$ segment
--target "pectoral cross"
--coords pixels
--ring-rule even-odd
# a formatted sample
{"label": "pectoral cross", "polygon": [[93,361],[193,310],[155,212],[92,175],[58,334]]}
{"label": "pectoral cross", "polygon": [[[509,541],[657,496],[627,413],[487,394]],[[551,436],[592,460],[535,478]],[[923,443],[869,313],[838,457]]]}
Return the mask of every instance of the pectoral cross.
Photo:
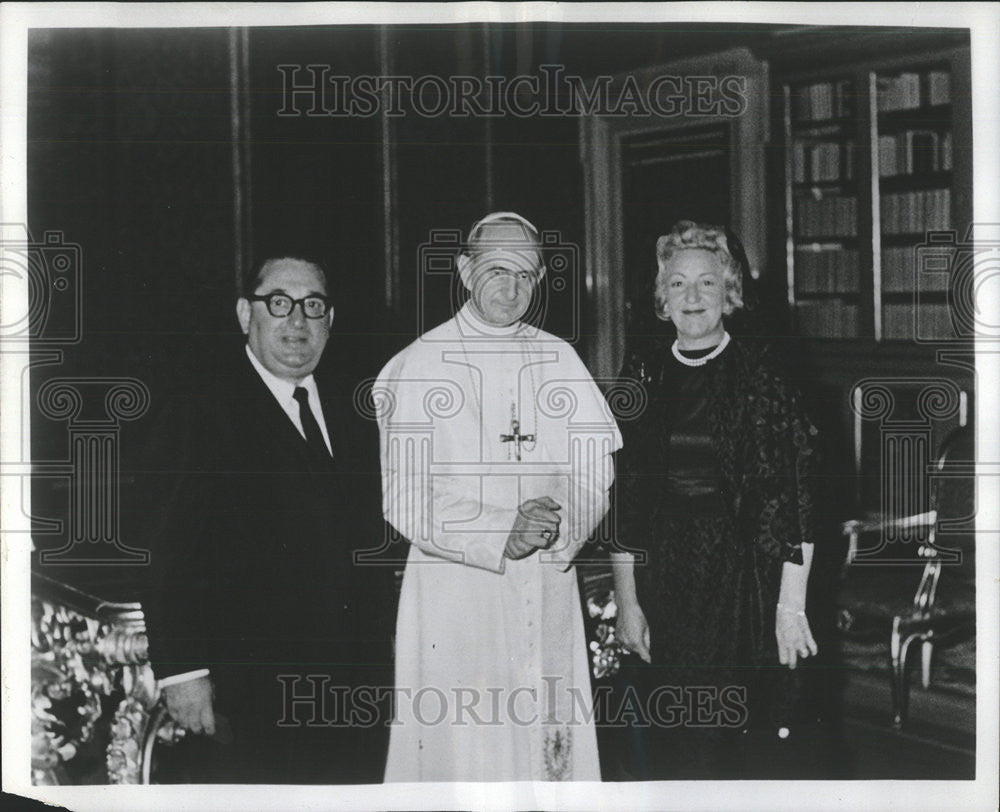
{"label": "pectoral cross", "polygon": [[506,443],[511,442],[515,443],[515,455],[517,461],[521,461],[521,442],[534,442],[535,438],[534,434],[520,435],[520,425],[516,415],[515,408],[512,404],[511,413],[511,434],[501,434],[500,437],[501,442]]}

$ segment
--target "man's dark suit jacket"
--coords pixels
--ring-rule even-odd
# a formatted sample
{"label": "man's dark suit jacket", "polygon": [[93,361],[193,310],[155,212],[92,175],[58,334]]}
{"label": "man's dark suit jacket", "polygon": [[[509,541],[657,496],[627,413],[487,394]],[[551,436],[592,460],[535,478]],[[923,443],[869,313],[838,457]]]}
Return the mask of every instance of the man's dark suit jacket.
{"label": "man's dark suit jacket", "polygon": [[[391,685],[389,643],[392,597],[390,570],[356,565],[354,552],[377,547],[382,537],[377,430],[354,412],[349,380],[328,391],[316,377],[334,455],[324,462],[311,451],[241,349],[228,374],[213,376],[184,395],[177,395],[155,423],[145,460],[143,522],[152,556],[144,602],[152,664],[158,678],[208,667],[216,688],[216,710],[231,720],[236,742],[207,752],[221,754],[217,772],[207,771],[205,780],[229,782],[365,782],[382,780],[384,720],[366,729],[349,717],[341,696],[346,687]],[[326,703],[289,703],[293,696],[326,695]]]}

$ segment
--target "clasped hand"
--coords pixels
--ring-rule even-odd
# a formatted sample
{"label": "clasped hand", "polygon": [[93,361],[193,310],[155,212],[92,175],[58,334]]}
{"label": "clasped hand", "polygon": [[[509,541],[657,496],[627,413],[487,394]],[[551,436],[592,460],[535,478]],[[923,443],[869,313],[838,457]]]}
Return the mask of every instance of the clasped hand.
{"label": "clasped hand", "polygon": [[538,549],[547,547],[557,540],[561,518],[558,513],[561,507],[556,501],[546,496],[528,500],[519,506],[518,513],[506,543],[505,556],[511,559],[523,559]]}

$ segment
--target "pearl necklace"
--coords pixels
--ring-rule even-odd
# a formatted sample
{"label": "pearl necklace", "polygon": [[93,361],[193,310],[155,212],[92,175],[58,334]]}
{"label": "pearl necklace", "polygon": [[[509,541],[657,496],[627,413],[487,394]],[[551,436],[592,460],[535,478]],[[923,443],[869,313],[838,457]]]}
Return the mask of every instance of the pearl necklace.
{"label": "pearl necklace", "polygon": [[720,355],[728,345],[731,337],[725,330],[722,342],[711,352],[704,356],[697,358],[687,358],[679,351],[679,340],[675,340],[671,347],[671,351],[675,358],[681,363],[690,367],[699,367],[704,365],[709,361]]}

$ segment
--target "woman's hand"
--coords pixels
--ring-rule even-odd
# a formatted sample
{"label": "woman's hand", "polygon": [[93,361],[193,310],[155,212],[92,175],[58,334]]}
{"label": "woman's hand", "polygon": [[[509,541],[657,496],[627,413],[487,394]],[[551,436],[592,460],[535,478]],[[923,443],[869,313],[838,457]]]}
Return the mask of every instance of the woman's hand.
{"label": "woman's hand", "polygon": [[640,656],[645,662],[650,663],[651,659],[649,651],[650,645],[649,627],[644,614],[636,600],[629,600],[619,605],[616,627],[617,637],[626,649]]}
{"label": "woman's hand", "polygon": [[805,611],[779,603],[777,607],[775,629],[780,664],[787,665],[791,669],[795,669],[799,657],[803,658],[817,654],[818,648],[812,635]]}

